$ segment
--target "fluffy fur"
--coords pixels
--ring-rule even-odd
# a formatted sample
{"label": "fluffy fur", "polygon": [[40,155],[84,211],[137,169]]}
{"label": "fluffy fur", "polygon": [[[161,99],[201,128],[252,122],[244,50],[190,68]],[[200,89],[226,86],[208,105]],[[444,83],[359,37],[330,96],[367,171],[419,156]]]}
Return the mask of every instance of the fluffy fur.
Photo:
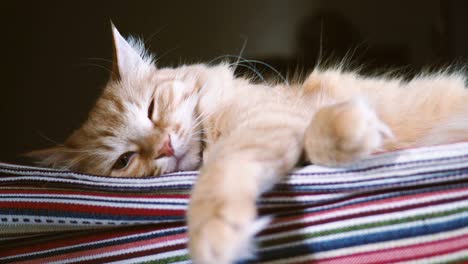
{"label": "fluffy fur", "polygon": [[73,133],[63,145],[32,153],[44,165],[97,174],[117,176],[145,176],[201,168],[201,174],[193,191],[188,211],[189,241],[190,254],[195,263],[231,263],[248,254],[248,246],[252,236],[267,221],[256,222],[255,199],[291,170],[303,156],[310,162],[325,165],[342,165],[379,151],[468,140],[468,93],[465,89],[465,77],[456,73],[440,73],[418,76],[411,80],[382,77],[365,77],[338,69],[315,69],[302,84],[283,84],[253,83],[247,79],[236,77],[228,64],[213,66],[195,65],[158,69],[140,43],[134,40],[126,42],[114,27],[115,59],[113,75],[83,126]]}

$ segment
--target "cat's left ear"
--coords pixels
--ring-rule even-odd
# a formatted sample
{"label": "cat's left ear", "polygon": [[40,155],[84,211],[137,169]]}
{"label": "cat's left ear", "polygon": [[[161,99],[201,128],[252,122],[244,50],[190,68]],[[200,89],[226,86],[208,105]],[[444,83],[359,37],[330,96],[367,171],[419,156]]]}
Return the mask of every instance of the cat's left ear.
{"label": "cat's left ear", "polygon": [[113,23],[111,23],[113,40],[113,52],[112,79],[115,80],[120,80],[141,65],[145,63],[142,57],[143,47],[140,47],[141,45],[135,41],[127,42],[121,35]]}

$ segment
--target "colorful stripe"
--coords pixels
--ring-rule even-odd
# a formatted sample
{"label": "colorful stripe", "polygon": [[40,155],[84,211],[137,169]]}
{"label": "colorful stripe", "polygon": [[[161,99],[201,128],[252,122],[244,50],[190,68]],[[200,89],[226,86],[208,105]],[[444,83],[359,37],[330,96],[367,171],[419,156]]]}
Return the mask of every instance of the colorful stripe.
{"label": "colorful stripe", "polygon": [[[397,152],[383,153],[357,163],[346,169],[329,168],[311,165],[297,170],[258,200],[260,215],[273,215],[273,222],[255,238],[258,246],[257,258],[246,263],[433,263],[462,262],[468,260],[468,142],[448,145],[404,150]],[[184,172],[146,178],[114,178],[9,164],[0,164],[0,263],[191,263],[186,248],[187,239],[184,218],[189,199],[190,189],[198,176],[197,172]]]}

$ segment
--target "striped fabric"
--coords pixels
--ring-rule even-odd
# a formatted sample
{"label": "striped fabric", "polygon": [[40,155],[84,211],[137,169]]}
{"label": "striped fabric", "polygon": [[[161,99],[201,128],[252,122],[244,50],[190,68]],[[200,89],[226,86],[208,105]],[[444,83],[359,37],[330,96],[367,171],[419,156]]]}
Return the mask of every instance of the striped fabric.
{"label": "striped fabric", "polygon": [[[255,238],[258,246],[257,258],[246,263],[405,263],[440,263],[468,261],[468,142],[448,145],[414,149],[381,154],[355,164],[347,169],[326,168],[312,165],[297,170],[258,201],[261,215],[273,215],[273,222]],[[186,245],[187,240],[184,216],[190,189],[197,177],[197,172],[183,172],[141,179],[101,177],[70,172],[5,164],[0,164],[0,263],[190,263]]]}

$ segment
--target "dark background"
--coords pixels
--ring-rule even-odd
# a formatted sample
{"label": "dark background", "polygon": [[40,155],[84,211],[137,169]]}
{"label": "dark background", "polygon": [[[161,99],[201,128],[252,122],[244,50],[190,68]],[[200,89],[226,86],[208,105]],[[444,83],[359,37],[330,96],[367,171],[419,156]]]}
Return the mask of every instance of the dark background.
{"label": "dark background", "polygon": [[[268,62],[286,75],[297,70],[306,72],[315,65],[321,46],[323,58],[348,59],[354,65],[364,64],[367,71],[383,70],[396,68],[411,75],[421,69],[454,63],[460,65],[468,58],[468,1],[423,0],[419,1],[390,0],[386,1],[363,1],[299,0],[295,1],[253,0],[222,1],[214,0],[185,1],[22,1],[2,2],[1,20],[2,30],[1,47],[2,68],[0,102],[0,161],[19,162],[18,154],[34,149],[51,146],[53,141],[61,142],[85,120],[86,116],[107,80],[111,56],[110,19],[114,22],[123,35],[134,34],[144,38],[149,49],[160,57],[158,64],[162,66],[190,62],[209,61],[220,55],[239,54],[245,39],[248,39],[243,56]],[[264,75],[273,75],[271,71],[258,66]]]}

